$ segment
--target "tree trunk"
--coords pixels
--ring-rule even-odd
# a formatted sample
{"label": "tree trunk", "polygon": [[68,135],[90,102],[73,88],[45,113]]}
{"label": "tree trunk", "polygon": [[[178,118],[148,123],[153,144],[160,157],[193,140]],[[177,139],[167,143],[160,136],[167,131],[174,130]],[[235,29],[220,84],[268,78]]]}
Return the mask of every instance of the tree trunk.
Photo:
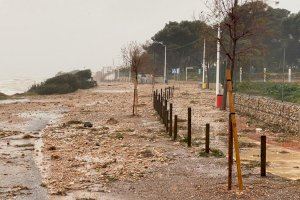
{"label": "tree trunk", "polygon": [[[235,69],[236,59],[236,52],[237,42],[236,38],[237,30],[237,21],[236,16],[237,18],[235,11],[238,5],[238,0],[234,0],[234,5],[231,12],[232,12],[231,14],[232,18],[231,19],[233,23],[232,30],[232,34],[230,40],[230,45],[232,49],[231,56],[230,60],[229,58],[227,59],[230,63],[230,67],[229,67],[227,63],[227,68],[230,68],[231,75],[231,76],[233,80],[233,70]],[[227,86],[226,69],[225,72],[224,89],[222,105],[221,110],[226,110],[227,100]]]}

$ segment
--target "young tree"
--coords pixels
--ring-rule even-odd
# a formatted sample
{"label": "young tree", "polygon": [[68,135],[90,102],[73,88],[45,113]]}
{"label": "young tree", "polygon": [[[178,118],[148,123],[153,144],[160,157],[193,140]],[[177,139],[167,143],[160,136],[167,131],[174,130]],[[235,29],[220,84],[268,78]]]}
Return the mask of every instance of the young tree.
{"label": "young tree", "polygon": [[243,187],[240,159],[239,150],[238,137],[234,104],[233,89],[233,71],[235,70],[237,62],[239,56],[245,55],[256,50],[260,34],[264,32],[264,28],[265,21],[263,16],[265,12],[260,12],[267,9],[268,6],[261,0],[213,0],[205,2],[211,6],[210,20],[222,29],[222,36],[218,38],[221,48],[227,59],[229,64],[226,71],[226,84],[224,88],[223,103],[222,107],[225,109],[227,96],[227,88],[228,90],[228,95],[230,111],[230,116],[229,121],[232,126],[232,133],[234,140],[235,156],[236,154],[237,171],[239,187],[240,191],[242,191]]}
{"label": "young tree", "polygon": [[133,115],[137,115],[138,95],[138,74],[141,69],[142,65],[146,64],[148,59],[147,55],[144,51],[142,47],[142,46],[135,42],[130,42],[127,47],[122,48],[123,61],[124,61],[125,66],[130,66],[131,70],[131,75],[132,81],[134,85],[133,111]]}
{"label": "young tree", "polygon": [[[218,38],[223,53],[226,57],[228,61],[228,65],[227,68],[229,68],[233,77],[233,72],[236,68],[238,58],[239,58],[253,54],[259,49],[262,49],[261,43],[259,42],[262,37],[261,37],[266,30],[266,26],[265,11],[269,6],[262,0],[206,0],[206,4],[211,9],[208,15],[209,22],[215,25],[215,27],[220,26],[222,31],[221,38]],[[224,84],[224,97],[228,96],[227,95],[226,84]],[[226,98],[223,98],[223,104],[222,106],[224,110],[226,106]]]}

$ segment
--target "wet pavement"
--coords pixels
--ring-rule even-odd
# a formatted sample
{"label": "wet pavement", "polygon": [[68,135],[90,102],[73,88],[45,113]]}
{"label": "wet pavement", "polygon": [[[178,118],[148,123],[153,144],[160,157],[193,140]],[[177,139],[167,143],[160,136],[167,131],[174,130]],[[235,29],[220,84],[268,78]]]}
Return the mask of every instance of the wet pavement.
{"label": "wet pavement", "polygon": [[[292,180],[300,180],[300,152],[277,146],[269,144],[267,146],[267,172],[268,172],[281,177]],[[251,148],[243,148],[241,152],[241,157],[244,161],[244,163],[251,161],[255,161],[260,164],[260,142],[244,137],[239,140],[242,142],[250,144],[256,144]]]}
{"label": "wet pavement", "polygon": [[3,138],[0,141],[0,157],[1,155],[0,170],[1,175],[0,184],[0,199],[18,199],[22,200],[43,199],[48,199],[47,189],[42,185],[42,177],[40,172],[41,168],[38,164],[41,164],[42,158],[41,148],[42,146],[42,130],[49,124],[56,122],[61,115],[61,111],[46,112],[42,111],[38,111],[34,112],[24,112],[19,114],[19,117],[25,119],[25,122],[18,124],[1,123],[2,128],[11,131],[19,131],[19,134]]}

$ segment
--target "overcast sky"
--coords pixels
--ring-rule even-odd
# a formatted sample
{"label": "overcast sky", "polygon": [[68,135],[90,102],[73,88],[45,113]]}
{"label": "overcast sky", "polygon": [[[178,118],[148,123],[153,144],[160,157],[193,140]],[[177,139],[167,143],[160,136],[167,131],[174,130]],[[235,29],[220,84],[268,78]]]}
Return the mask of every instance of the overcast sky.
{"label": "overcast sky", "polygon": [[[65,71],[77,68],[91,68],[95,71],[102,66],[112,65],[114,59],[116,65],[121,62],[120,48],[130,41],[144,42],[149,39],[169,21],[192,20],[194,15],[198,15],[201,11],[206,9],[201,0],[82,0],[0,0],[0,78],[13,78],[23,76],[52,76],[57,72],[63,70]],[[279,6],[294,12],[300,11],[300,0],[280,0]]]}

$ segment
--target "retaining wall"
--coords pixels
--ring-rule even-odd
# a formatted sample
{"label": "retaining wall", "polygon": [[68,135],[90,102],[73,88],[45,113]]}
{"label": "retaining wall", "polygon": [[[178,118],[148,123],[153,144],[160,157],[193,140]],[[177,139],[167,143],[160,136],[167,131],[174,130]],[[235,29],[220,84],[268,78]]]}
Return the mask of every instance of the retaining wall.
{"label": "retaining wall", "polygon": [[236,108],[237,112],[250,116],[263,122],[267,124],[287,132],[295,133],[300,134],[300,105],[295,104],[286,102],[279,101],[265,97],[245,95],[246,94],[235,94],[235,98]]}

